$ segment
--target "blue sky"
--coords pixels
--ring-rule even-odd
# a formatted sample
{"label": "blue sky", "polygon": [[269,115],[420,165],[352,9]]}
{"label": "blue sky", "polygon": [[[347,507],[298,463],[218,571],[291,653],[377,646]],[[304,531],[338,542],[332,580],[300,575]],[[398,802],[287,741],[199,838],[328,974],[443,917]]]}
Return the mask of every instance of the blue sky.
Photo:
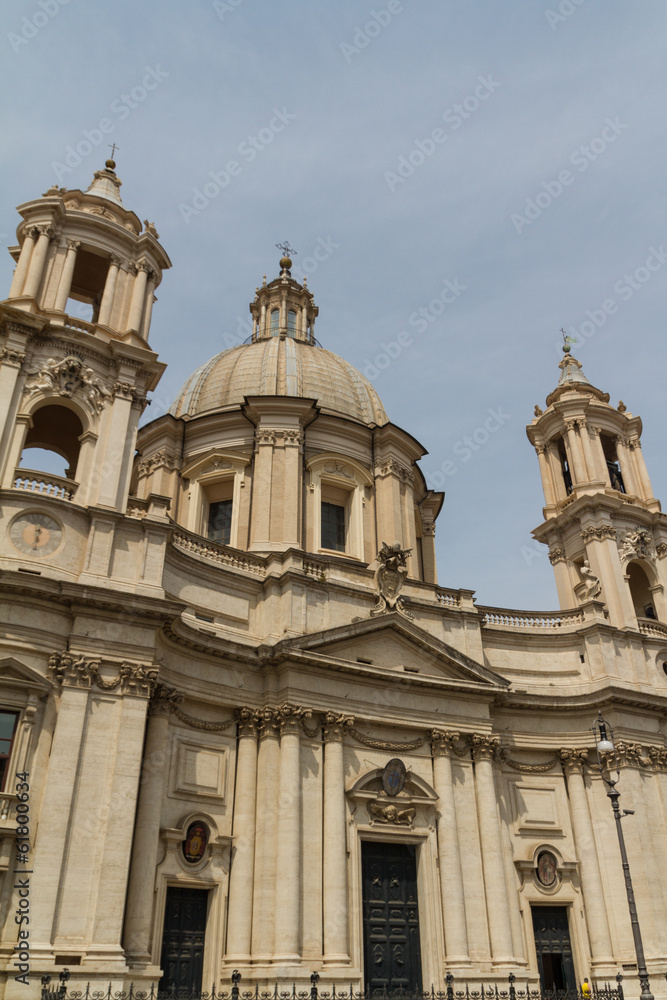
{"label": "blue sky", "polygon": [[[192,369],[242,335],[255,285],[277,273],[276,241],[289,240],[297,249],[295,272],[305,265],[320,313],[316,330],[319,341],[371,376],[392,421],[408,429],[430,452],[421,463],[432,486],[444,483],[446,498],[436,537],[440,584],[475,589],[479,603],[538,610],[558,607],[552,569],[529,533],[541,520],[542,495],[536,457],[524,429],[557,380],[559,327],[596,330],[573,348],[590,380],[644,418],[643,449],[657,496],[667,496],[663,399],[667,262],[644,283],[626,281],[667,238],[663,114],[667,75],[664,47],[667,7],[661,0],[508,0],[398,0],[276,3],[272,0],[116,1],[7,0],[3,5],[4,136],[0,231],[6,244],[14,243],[15,205],[38,195],[53,183],[85,189],[115,143],[125,205],[154,222],[173,264],[158,291],[150,342],[168,367],[148,416],[164,411]],[[104,118],[112,125],[104,141],[78,160],[67,152],[95,134]],[[13,263],[6,254],[1,279],[8,290]],[[609,298],[618,308],[609,316],[600,309]]]}

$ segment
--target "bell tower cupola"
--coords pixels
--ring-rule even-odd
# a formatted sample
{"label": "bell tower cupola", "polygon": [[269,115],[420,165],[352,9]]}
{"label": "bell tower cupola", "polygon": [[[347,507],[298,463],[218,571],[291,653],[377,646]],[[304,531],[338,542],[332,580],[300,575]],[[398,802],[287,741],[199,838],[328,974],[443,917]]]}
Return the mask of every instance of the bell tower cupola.
{"label": "bell tower cupola", "polygon": [[9,250],[17,263],[8,299],[12,307],[56,319],[71,314],[89,324],[100,335],[117,337],[140,345],[148,340],[155,289],[160,283],[163,270],[172,266],[159,241],[155,226],[146,220],[143,225],[134,213],[125,208],[120,196],[121,182],[115,172],[115,161],[109,158],[104,169],[95,172],[93,181],[85,192],[52,186],[40,198],[21,204],[18,209],[23,219],[17,230],[18,245]]}
{"label": "bell tower cupola", "polygon": [[667,623],[666,581],[667,577],[667,519],[653,494],[641,447],[642,422],[620,402],[616,408],[609,404],[609,395],[592,385],[566,342],[558,383],[546,400],[546,410],[536,405],[534,418],[526,432],[537,453],[545,500],[544,521],[534,532],[535,539],[549,545],[549,554],[555,573],[561,608],[571,608],[594,600],[606,605],[605,611],[612,625],[635,629],[645,627],[648,620],[657,618]]}
{"label": "bell tower cupola", "polygon": [[278,337],[283,339],[290,338],[314,345],[314,323],[319,311],[314,302],[313,296],[306,286],[306,278],[303,286],[291,277],[292,260],[285,254],[280,260],[280,276],[267,284],[265,275],[261,288],[256,288],[255,297],[249,307],[253,320],[252,342]]}

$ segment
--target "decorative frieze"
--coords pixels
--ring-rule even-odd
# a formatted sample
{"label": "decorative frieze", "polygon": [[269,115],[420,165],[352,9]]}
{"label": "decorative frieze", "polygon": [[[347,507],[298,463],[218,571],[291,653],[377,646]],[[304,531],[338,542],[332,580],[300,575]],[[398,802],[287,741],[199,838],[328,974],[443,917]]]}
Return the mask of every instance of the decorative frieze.
{"label": "decorative frieze", "polygon": [[93,686],[105,691],[117,691],[122,694],[150,696],[157,684],[158,672],[156,668],[149,668],[139,664],[129,664],[124,662],[117,666],[118,673],[115,677],[107,678],[100,672],[101,660],[89,660],[83,654],[76,658],[67,652],[53,652],[49,658],[48,667],[56,683],[63,687],[93,688]]}
{"label": "decorative frieze", "polygon": [[533,774],[538,774],[547,772],[553,769],[560,761],[560,756],[554,756],[543,762],[539,763],[529,763],[517,760],[509,755],[509,750],[505,747],[500,747],[498,754],[499,760],[514,770],[522,773]]}

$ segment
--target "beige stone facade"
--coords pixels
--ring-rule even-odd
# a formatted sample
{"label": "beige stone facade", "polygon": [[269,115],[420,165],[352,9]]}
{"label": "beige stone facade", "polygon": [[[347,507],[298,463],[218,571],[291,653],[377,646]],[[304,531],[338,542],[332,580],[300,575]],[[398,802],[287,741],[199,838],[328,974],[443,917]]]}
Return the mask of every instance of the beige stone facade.
{"label": "beige stone facade", "polygon": [[[545,614],[477,606],[472,593],[438,585],[433,535],[443,496],[428,489],[419,462],[425,451],[411,435],[391,423],[373,387],[345,361],[316,344],[314,296],[292,278],[286,257],[276,279],[255,289],[252,342],[221,353],[189,378],[170,412],[137,430],[146,398],[164,370],[148,342],[155,287],[170,264],[154,228],[123,208],[112,160],[85,192],[54,189],[20,207],[16,271],[0,327],[2,653],[0,723],[11,728],[0,808],[0,974],[7,997],[29,995],[15,977],[27,939],[32,980],[70,968],[73,984],[143,985],[168,977],[174,949],[188,950],[204,984],[228,984],[233,968],[248,982],[307,982],[313,970],[325,985],[362,985],[407,967],[410,983],[442,988],[446,972],[478,982],[505,982],[509,972],[535,987],[548,962],[538,923],[546,911],[562,920],[569,974],[598,984],[632,972],[635,959],[613,817],[597,764],[591,727],[600,708],[614,729],[628,851],[654,994],[663,995],[667,956],[667,522],[652,492],[640,447],[641,421],[589,383],[576,360],[565,354],[557,387],[528,428],[545,488],[544,520],[534,534],[550,548],[562,610]],[[381,942],[370,896],[382,863],[382,904],[402,906],[401,943]],[[28,844],[31,923],[17,925],[19,856]],[[17,773],[29,772],[30,837],[17,834]],[[31,449],[54,452],[68,463],[62,476],[27,466]],[[90,322],[69,315],[71,299],[92,304]],[[175,925],[189,907],[204,926]]]}

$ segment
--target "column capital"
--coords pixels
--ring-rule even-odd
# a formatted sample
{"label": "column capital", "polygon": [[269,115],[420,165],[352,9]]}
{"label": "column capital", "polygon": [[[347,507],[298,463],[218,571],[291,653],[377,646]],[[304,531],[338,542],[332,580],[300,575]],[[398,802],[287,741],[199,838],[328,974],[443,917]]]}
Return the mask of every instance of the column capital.
{"label": "column capital", "polygon": [[492,761],[496,759],[500,746],[500,738],[486,735],[473,734],[470,739],[472,753],[474,761],[487,760]]}
{"label": "column capital", "polygon": [[81,241],[70,239],[66,239],[66,243],[68,251],[77,251],[81,246]]}
{"label": "column capital", "polygon": [[238,724],[238,734],[241,738],[245,737],[256,738],[258,730],[258,718],[255,710],[245,707],[234,709],[234,716]]}
{"label": "column capital", "polygon": [[560,748],[559,753],[564,772],[567,774],[574,773],[582,773],[584,765],[588,763],[589,751],[585,750],[568,748]]}
{"label": "column capital", "polygon": [[347,731],[354,723],[354,717],[327,711],[323,718],[323,736],[325,744],[331,742],[338,741],[342,741]]}
{"label": "column capital", "polygon": [[111,265],[115,266],[120,269],[124,262],[124,258],[120,255],[114,253],[110,253],[110,259]]}
{"label": "column capital", "polygon": [[55,682],[61,687],[75,687],[89,689],[94,686],[103,691],[115,691],[120,694],[132,694],[150,697],[157,683],[158,669],[145,667],[140,664],[131,664],[124,662],[117,664],[108,664],[109,668],[117,671],[116,677],[109,677],[106,668],[101,671],[102,663],[101,659],[91,660],[86,658],[84,654],[79,655],[56,651],[49,656],[48,668]]}
{"label": "column capital", "polygon": [[301,727],[301,720],[312,716],[312,710],[303,708],[299,706],[293,706],[288,703],[285,703],[274,710],[274,712],[280,731],[281,736],[288,735],[299,735]]}
{"label": "column capital", "polygon": [[277,738],[279,734],[279,725],[273,708],[268,707],[258,710],[255,714],[255,718],[260,740],[267,738]]}
{"label": "column capital", "polygon": [[50,240],[54,237],[56,232],[53,226],[49,224],[42,224],[35,227],[39,235],[40,236],[45,235]]}
{"label": "column capital", "polygon": [[552,565],[554,565],[559,562],[566,560],[566,554],[564,548],[557,546],[550,549],[548,555],[550,561]]}
{"label": "column capital", "polygon": [[603,541],[605,538],[616,539],[616,529],[610,524],[602,524],[600,525],[584,527],[579,535],[584,543],[593,540]]}
{"label": "column capital", "polygon": [[538,455],[544,455],[547,450],[547,443],[536,443],[534,446],[535,450]]}
{"label": "column capital", "polygon": [[150,699],[148,711],[149,716],[168,716],[172,714],[174,707],[183,701],[183,696],[178,693],[176,689],[162,683],[157,683]]}
{"label": "column capital", "polygon": [[448,731],[432,730],[430,734],[432,753],[434,757],[443,756],[451,757],[452,753],[457,753],[456,749],[454,745],[460,739],[460,735],[458,731]]}
{"label": "column capital", "polygon": [[26,358],[26,353],[14,351],[7,348],[2,348],[0,351],[0,362],[19,367],[22,365]]}

